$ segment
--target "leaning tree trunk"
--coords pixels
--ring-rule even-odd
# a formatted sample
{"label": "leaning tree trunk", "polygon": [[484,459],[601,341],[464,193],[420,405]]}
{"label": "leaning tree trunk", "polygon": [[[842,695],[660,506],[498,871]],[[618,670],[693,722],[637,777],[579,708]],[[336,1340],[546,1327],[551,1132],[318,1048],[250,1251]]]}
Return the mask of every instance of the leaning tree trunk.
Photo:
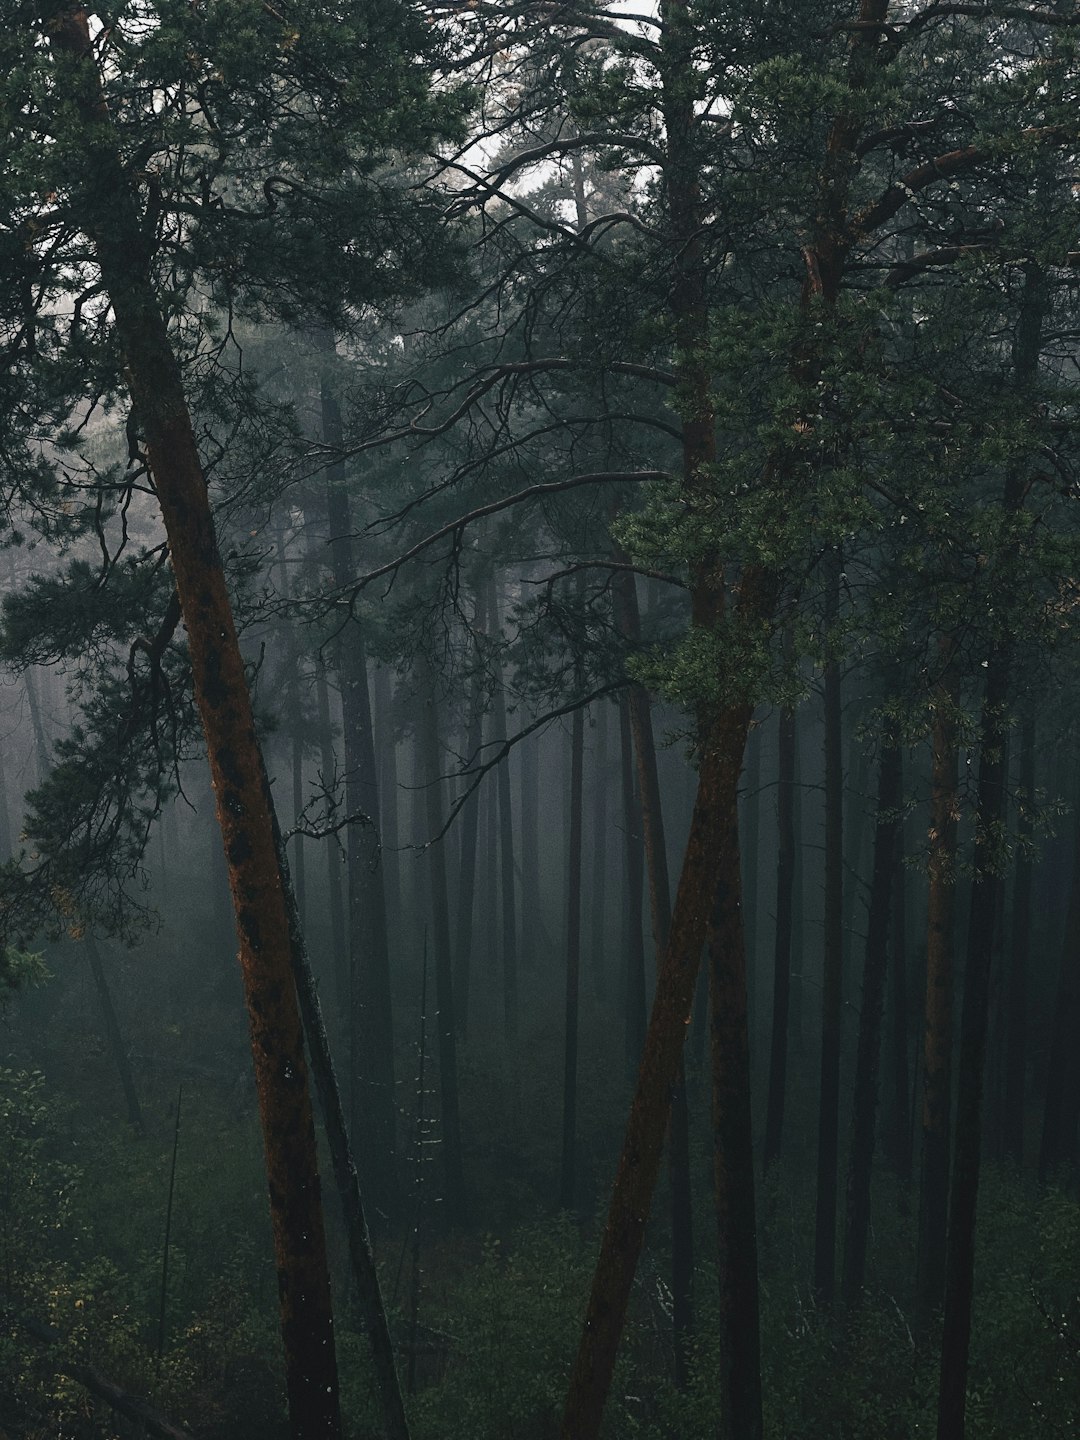
{"label": "leaning tree trunk", "polygon": [[285,876],[294,974],[308,1052],[320,1104],[347,1241],[356,1304],[367,1332],[375,1378],[375,1387],[385,1440],[409,1440],[409,1431],[386,1311],[336,1075],[316,981],[309,960],[297,899],[288,878],[287,864],[278,830],[279,851]]}
{"label": "leaning tree trunk", "polygon": [[871,1183],[875,1140],[891,894],[901,823],[898,811],[901,792],[901,757],[895,726],[887,724],[882,740],[878,786],[875,843],[860,1011],[849,1167],[847,1185],[841,1298],[851,1307],[860,1299],[863,1284],[870,1215]]}
{"label": "leaning tree trunk", "polygon": [[96,65],[85,9],[63,9],[54,15],[48,29],[62,85],[83,127],[71,140],[80,146],[87,188],[78,193],[79,221],[92,243],[124,356],[133,402],[141,418],[189,647],[196,703],[203,724],[228,867],[248,1013],[266,1161],[278,1280],[290,1421],[294,1440],[332,1440],[341,1430],[331,1302],[313,1118],[292,962],[285,888],[274,830],[271,798],[207,492],[181,375],[143,257],[145,248],[131,182],[123,168]]}
{"label": "leaning tree trunk", "polygon": [[731,708],[702,736],[697,794],[666,947],[659,970],[645,1046],[603,1234],[580,1344],[570,1380],[561,1429],[562,1440],[593,1440],[598,1435],[661,1158],[665,1134],[717,880],[718,863],[727,868],[738,865],[738,856],[721,852],[727,837],[737,832],[738,780],[749,717],[746,707]]}

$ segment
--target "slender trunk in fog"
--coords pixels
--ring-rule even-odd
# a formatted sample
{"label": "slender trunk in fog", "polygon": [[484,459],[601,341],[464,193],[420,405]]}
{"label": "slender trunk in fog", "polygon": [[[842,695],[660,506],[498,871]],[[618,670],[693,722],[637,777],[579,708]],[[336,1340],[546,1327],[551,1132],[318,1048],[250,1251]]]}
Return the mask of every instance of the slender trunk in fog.
{"label": "slender trunk in fog", "polygon": [[[679,1054],[671,1110],[669,1148],[672,1254],[672,1315],[676,1381],[681,1389],[687,1384],[688,1344],[693,1325],[693,1219],[689,1151],[689,1120],[684,1051]],[[671,915],[671,897],[665,832],[650,700],[642,686],[633,683],[629,688],[627,701],[637,763],[655,959],[658,971],[668,943]],[[617,574],[613,583],[615,623],[623,637],[633,645],[641,644],[641,628],[634,577],[625,571]]]}
{"label": "slender trunk in fog", "polygon": [[[338,1014],[344,1023],[348,1015],[349,993],[349,972],[342,885],[341,853],[337,836],[325,841],[332,952],[332,969]],[[324,782],[329,785],[336,771],[331,720],[329,689],[325,665],[321,653],[316,656],[316,691],[320,766]]]}
{"label": "slender trunk in fog", "polygon": [[102,1013],[107,1043],[118,1072],[125,1099],[129,1122],[137,1135],[141,1138],[146,1134],[139,1100],[127,1050],[123,1040],[97,943],[93,933],[87,932],[84,943]]}
{"label": "slender trunk in fog", "polygon": [[34,738],[34,760],[37,780],[40,784],[48,774],[50,767],[50,749],[44,730],[36,682],[31,668],[26,668],[23,677]]}
{"label": "slender trunk in fog", "polygon": [[[843,792],[841,686],[839,661],[834,654],[826,661],[824,679],[825,759],[825,865],[824,936],[814,1273],[815,1292],[820,1303],[829,1306],[834,1295],[837,1210],[840,1079],[840,1055],[842,1036],[843,886],[843,843],[842,814]],[[826,625],[838,618],[841,559],[837,553],[830,558],[826,597]]]}
{"label": "slender trunk in fog", "polygon": [[439,736],[439,712],[436,692],[437,676],[429,667],[424,682],[426,691],[418,697],[416,708],[417,739],[426,805],[427,850],[437,1010],[436,1020],[445,1187],[444,1212],[448,1224],[461,1224],[466,1218],[465,1187],[462,1159],[452,967],[453,961],[444,849],[441,841],[433,840],[445,823],[442,749]]}
{"label": "slender trunk in fog", "polygon": [[891,992],[892,1097],[889,1133],[890,1157],[896,1174],[902,1211],[906,1214],[909,1201],[908,1192],[912,1168],[911,1083],[909,1058],[910,1026],[908,978],[906,906],[907,897],[906,872],[904,861],[903,831],[902,825],[894,858],[895,872],[893,877]]}
{"label": "slender trunk in fog", "polygon": [[[778,740],[776,916],[774,946],[772,1019],[770,1043],[769,1080],[762,1168],[766,1171],[780,1158],[787,1083],[788,1034],[791,991],[791,964],[795,863],[795,828],[794,824],[796,719],[794,707],[786,706],[780,711]],[[793,639],[790,629],[785,634],[785,655],[790,661]]]}
{"label": "slender trunk in fog", "polygon": [[583,755],[584,743],[584,710],[579,706],[574,712],[572,725],[568,875],[568,908],[566,938],[562,1147],[559,1198],[560,1207],[569,1211],[574,1207],[576,1184],[577,1115],[577,1077],[580,971]]}
{"label": "slender trunk in fog", "polygon": [[382,843],[380,858],[389,934],[396,934],[401,911],[398,806],[399,801],[397,767],[397,724],[395,687],[392,672],[383,666],[375,666],[373,677],[373,713],[378,765],[378,787]]}
{"label": "slender trunk in fog", "polygon": [[953,671],[953,641],[943,635],[938,646],[941,677],[935,689],[933,707],[931,802],[928,873],[927,960],[923,1073],[922,1140],[916,1279],[917,1294],[924,1313],[934,1310],[942,1301],[944,1272],[949,1158],[949,1125],[951,1092],[954,896],[958,767],[955,682]]}
{"label": "slender trunk in fog", "polygon": [[891,892],[900,833],[901,759],[895,726],[886,725],[882,738],[879,772],[873,867],[859,1019],[858,1045],[853,1094],[852,1128],[847,1185],[842,1280],[842,1297],[848,1306],[857,1304],[863,1288],[870,1215],[871,1180],[875,1142]]}
{"label": "slender trunk in fog", "polygon": [[[499,862],[502,928],[503,1026],[509,1064],[515,1064],[518,1012],[518,983],[516,887],[514,856],[514,836],[509,762],[505,758],[497,767],[497,784],[499,827]],[[505,744],[507,733],[506,697],[500,665],[492,702],[492,737],[497,746]],[[500,632],[500,621],[495,580],[493,575],[488,582],[487,617],[488,629],[493,641],[498,644]]]}
{"label": "slender trunk in fog", "polygon": [[[476,873],[480,791],[474,788],[463,806],[460,818],[461,832],[460,863],[456,920],[456,944],[454,978],[455,1012],[459,1035],[463,1041],[468,1037]],[[483,680],[478,671],[471,686],[465,748],[466,765],[478,758],[483,736]]]}
{"label": "slender trunk in fog", "polygon": [[[12,836],[4,758],[4,747],[0,744],[0,865],[6,863],[12,852]],[[162,891],[164,895],[165,877],[165,869],[163,865],[161,879]]]}
{"label": "slender trunk in fog", "polygon": [[788,1051],[802,1060],[805,1053],[805,993],[803,967],[806,962],[806,947],[804,931],[806,925],[804,831],[803,819],[804,801],[802,785],[803,760],[800,753],[799,734],[797,729],[795,739],[792,819],[795,845],[793,873],[792,934],[792,954],[790,970],[790,997]]}
{"label": "slender trunk in fog", "polygon": [[1069,902],[1056,989],[1051,1034],[1051,1050],[1046,1082],[1046,1095],[1037,1172],[1042,1183],[1049,1183],[1059,1170],[1075,1164],[1077,1157],[1077,1090],[1080,1085],[1080,1067],[1078,1037],[1080,1033],[1080,805],[1077,804],[1072,863],[1073,867]]}
{"label": "slender trunk in fog", "polygon": [[752,725],[747,747],[747,757],[744,780],[743,815],[740,836],[743,872],[742,905],[743,932],[746,951],[748,1021],[752,1036],[758,1023],[757,995],[760,837],[762,742],[760,726]]}
{"label": "slender trunk in fog", "polygon": [[736,809],[732,808],[718,850],[718,883],[709,940],[714,1192],[717,1212],[720,1346],[721,1440],[762,1440],[762,1410],[756,1220],[752,1131],[746,949],[742,932],[741,879]]}
{"label": "slender trunk in fog", "polygon": [[591,835],[592,861],[592,876],[590,888],[591,938],[589,949],[589,962],[593,995],[602,996],[606,993],[606,967],[607,939],[605,926],[608,816],[607,807],[608,753],[608,706],[603,701],[598,705],[595,729],[595,749]]}
{"label": "slender trunk in fog", "polygon": [[[1000,877],[999,833],[1005,818],[1006,774],[1006,707],[1010,657],[1006,646],[996,642],[991,648],[980,724],[978,776],[976,790],[974,875],[971,890],[958,1061],[957,1098],[949,1201],[937,1440],[963,1440],[973,1292],[975,1228],[983,1130],[982,1115],[991,972]],[[1006,483],[1006,507],[1017,486],[1011,477]]]}
{"label": "slender trunk in fog", "polygon": [[640,806],[635,788],[629,703],[624,694],[619,702],[621,782],[625,842],[626,886],[625,904],[626,928],[624,941],[626,970],[624,1043],[627,1075],[632,1082],[640,1063],[647,1022],[645,963],[642,920],[643,880],[643,848]]}
{"label": "slender trunk in fog", "polygon": [[1022,1167],[1024,1156],[1024,1116],[1027,1062],[1027,999],[1032,900],[1033,865],[1032,856],[1036,742],[1036,719],[1034,707],[1025,711],[1020,733],[1020,765],[1016,854],[1006,1012],[1007,1022],[1003,1109],[1003,1140],[1006,1154],[1017,1168]]}
{"label": "slender trunk in fog", "polygon": [[[380,855],[380,813],[365,646],[362,629],[354,616],[338,636],[335,658],[341,690],[347,814],[365,817],[349,825],[347,844],[348,903],[350,940],[350,1065],[349,1114],[355,1148],[366,1157],[365,1182],[373,1208],[389,1213],[396,1201],[396,1116],[393,1043],[393,1019],[386,911]],[[339,591],[346,591],[355,578],[351,510],[343,465],[336,461],[327,467],[327,508],[333,576]],[[323,439],[335,451],[344,445],[341,412],[328,366],[322,377],[320,391]],[[334,343],[329,331],[320,331],[316,341],[328,361],[334,357]]]}
{"label": "slender trunk in fog", "polygon": [[522,924],[522,959],[525,964],[535,966],[542,952],[537,940],[541,907],[540,890],[539,803],[539,738],[534,734],[517,746],[520,758],[520,837]]}
{"label": "slender trunk in fog", "polygon": [[119,144],[103,92],[85,9],[59,6],[50,18],[49,40],[75,127],[67,126],[69,162],[82,173],[74,216],[89,238],[124,358],[131,399],[142,420],[151,475],[168,541],[170,560],[189,646],[195,699],[205,734],[234,906],[264,1144],[276,1264],[292,1440],[336,1440],[341,1431],[332,1313],[313,1119],[292,961],[285,877],[274,830],[272,802],[203,472],[180,370],[147,266],[142,221],[133,184],[120,158]]}
{"label": "slender trunk in fog", "polygon": [[348,1245],[355,1300],[367,1333],[375,1376],[375,1387],[385,1440],[410,1440],[386,1311],[346,1123],[345,1115],[316,983],[308,955],[295,894],[288,878],[287,862],[275,818],[279,854],[285,878],[293,971],[306,1043],[321,1110]]}
{"label": "slender trunk in fog", "polygon": [[[738,780],[749,717],[744,708],[724,712],[701,740],[698,791],[670,926],[669,939],[659,971],[643,1055],[606,1220],[578,1352],[571,1375],[560,1434],[563,1440],[593,1440],[599,1431],[656,1180],[709,918],[718,878],[717,859],[723,844],[737,829]],[[724,856],[726,868],[737,876],[738,854]]]}

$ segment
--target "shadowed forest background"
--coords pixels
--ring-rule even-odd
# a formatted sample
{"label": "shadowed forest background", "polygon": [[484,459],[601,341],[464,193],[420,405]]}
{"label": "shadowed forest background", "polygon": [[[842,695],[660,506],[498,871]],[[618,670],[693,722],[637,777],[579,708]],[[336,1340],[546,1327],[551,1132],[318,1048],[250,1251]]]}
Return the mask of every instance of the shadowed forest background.
{"label": "shadowed forest background", "polygon": [[1062,0],[997,3],[478,0],[470,5],[374,0],[121,0],[109,7],[7,0],[0,46],[0,1440],[160,1437],[427,1440],[844,1440],[1074,1437],[1080,1423],[1080,782],[1077,758],[1080,7]]}

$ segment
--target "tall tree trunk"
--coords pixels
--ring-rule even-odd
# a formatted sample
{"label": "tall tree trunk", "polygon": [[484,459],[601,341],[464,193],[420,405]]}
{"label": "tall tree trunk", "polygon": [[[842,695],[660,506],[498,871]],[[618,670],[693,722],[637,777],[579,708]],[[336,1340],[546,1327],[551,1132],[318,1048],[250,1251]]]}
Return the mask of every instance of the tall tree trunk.
{"label": "tall tree trunk", "polygon": [[[761,788],[762,754],[762,737],[760,727],[752,724],[748,741],[743,803],[743,819],[740,844],[743,874],[743,898],[742,921],[746,955],[748,1020],[751,1037],[755,1035],[759,1020],[757,1000],[760,958],[758,946]],[[755,1048],[752,1040],[751,1054]]]}
{"label": "tall tree trunk", "polygon": [[600,998],[605,994],[607,941],[606,926],[607,837],[608,833],[607,802],[608,762],[608,707],[602,701],[598,707],[595,731],[596,744],[593,777],[591,839],[592,853],[592,877],[590,887],[591,940],[589,948],[592,993]]}
{"label": "tall tree trunk", "polygon": [[864,1281],[875,1140],[891,894],[901,824],[898,811],[901,795],[901,758],[895,725],[886,724],[883,734],[879,770],[874,857],[860,1011],[847,1190],[841,1297],[852,1307],[859,1301]]}
{"label": "tall tree trunk", "polygon": [[[349,972],[342,884],[342,871],[339,846],[336,837],[326,842],[327,876],[335,999],[343,1027],[347,1019],[349,1002]],[[329,784],[336,771],[331,718],[329,690],[325,664],[320,653],[316,658],[316,693],[319,735],[319,753],[321,769],[325,782]]]}
{"label": "tall tree trunk", "polygon": [[580,974],[583,765],[584,733],[584,710],[579,706],[574,712],[572,726],[568,870],[567,894],[568,898],[565,975],[563,1106],[559,1203],[562,1209],[572,1210],[575,1203],[577,1134],[577,1082]]}
{"label": "tall tree trunk", "polygon": [[974,1272],[975,1225],[982,1136],[982,1104],[991,971],[999,878],[998,832],[1005,814],[1005,708],[1008,685],[1008,652],[996,642],[989,657],[980,729],[980,755],[976,797],[974,878],[972,882],[961,1022],[954,1148],[949,1205],[937,1440],[963,1440]]}
{"label": "tall tree trunk", "polygon": [[123,1040],[97,943],[93,934],[88,932],[85,938],[85,948],[102,1012],[107,1043],[118,1072],[125,1099],[129,1122],[137,1135],[142,1139],[145,1134],[145,1127],[127,1049]]}
{"label": "tall tree trunk", "polygon": [[627,1075],[632,1083],[640,1062],[647,1024],[645,962],[642,921],[643,881],[644,860],[641,811],[634,778],[629,701],[624,694],[619,701],[621,776],[626,873],[626,891],[625,902],[626,930],[624,942],[626,967],[624,1043]]}
{"label": "tall tree trunk", "polygon": [[1024,1118],[1027,1064],[1027,1009],[1028,965],[1031,924],[1033,868],[1032,853],[1035,794],[1036,718],[1034,706],[1025,711],[1020,734],[1020,762],[1016,858],[1012,911],[1012,928],[1009,960],[1005,1071],[1003,1106],[1003,1140],[1006,1154],[1018,1169],[1022,1168],[1024,1156]]}
{"label": "tall tree trunk", "polygon": [[[842,810],[843,793],[841,687],[839,660],[833,655],[826,661],[824,680],[825,738],[825,903],[815,1244],[814,1270],[815,1290],[820,1303],[830,1305],[834,1294],[837,1209],[843,944],[843,843]],[[834,553],[830,561],[826,598],[826,623],[835,623],[839,612],[840,556]]]}
{"label": "tall tree trunk", "polygon": [[891,986],[891,1038],[892,1082],[891,1119],[889,1130],[890,1156],[896,1175],[901,1206],[907,1211],[912,1168],[911,1080],[909,1059],[910,1019],[908,976],[906,907],[907,894],[902,825],[894,858]]}
{"label": "tall tree trunk", "polygon": [[[509,763],[505,758],[497,767],[497,783],[499,826],[499,868],[501,891],[503,1000],[503,1023],[508,1065],[515,1065],[518,1016],[518,976],[516,888],[514,854],[514,836]],[[492,738],[497,746],[505,744],[507,733],[506,697],[500,665],[492,701]],[[492,574],[488,586],[488,629],[494,643],[498,645],[500,637],[500,618],[495,580]]]}
{"label": "tall tree trunk", "polygon": [[[672,1258],[672,1315],[676,1382],[681,1389],[688,1381],[688,1346],[693,1324],[693,1217],[689,1151],[689,1122],[684,1053],[680,1053],[671,1110],[669,1167],[670,1175]],[[671,912],[671,896],[665,830],[650,700],[643,687],[633,684],[626,697],[637,762],[655,961],[658,971],[668,943]],[[634,647],[641,643],[641,626],[634,577],[625,571],[618,574],[614,584],[614,609],[617,629]]]}
{"label": "tall tree trunk", "polygon": [[37,687],[32,668],[28,667],[24,672],[23,678],[34,737],[34,764],[38,783],[42,782],[48,773],[51,765],[49,744],[44,729]]}
{"label": "tall tree trunk", "polygon": [[420,696],[416,707],[418,742],[426,801],[427,841],[437,1009],[436,1019],[445,1189],[443,1210],[448,1223],[461,1223],[467,1215],[461,1140],[449,907],[443,843],[434,839],[445,823],[442,774],[443,760],[439,736],[439,719],[435,672],[429,668],[425,679],[426,693]]}
{"label": "tall tree trunk", "polygon": [[305,1038],[322,1114],[348,1246],[355,1300],[367,1333],[375,1376],[375,1387],[385,1440],[410,1440],[386,1310],[346,1123],[346,1119],[315,979],[311,968],[295,895],[291,887],[280,834],[275,825],[286,888],[293,969]]}
{"label": "tall tree trunk", "polygon": [[133,401],[143,423],[150,467],[169,543],[170,558],[188,640],[196,702],[204,726],[235,911],[264,1142],[277,1268],[291,1429],[294,1440],[336,1440],[341,1430],[331,1303],[313,1119],[295,985],[283,875],[275,837],[270,790],[256,732],[249,691],[182,378],[142,256],[146,253],[132,184],[122,166],[95,59],[85,9],[64,9],[55,12],[48,27],[61,87],[81,120],[82,132],[74,137],[89,184],[79,193],[79,221],[92,242],[124,355]]}
{"label": "tall tree trunk", "polygon": [[[766,1172],[780,1157],[787,1082],[788,1037],[791,991],[791,959],[795,866],[795,777],[796,715],[793,707],[786,706],[780,710],[778,742],[776,922],[775,926],[772,1015],[767,1106],[762,1168]],[[789,627],[784,636],[785,657],[790,664],[794,646],[793,635]]]}
{"label": "tall tree trunk", "polygon": [[[480,793],[475,788],[465,802],[460,816],[461,830],[460,863],[455,939],[456,943],[454,978],[455,1016],[460,1038],[464,1041],[468,1038],[472,960]],[[478,758],[483,737],[483,677],[477,672],[471,685],[465,745],[466,764],[472,763]]]}
{"label": "tall tree trunk", "polygon": [[718,853],[720,869],[709,944],[714,1178],[718,1234],[721,1407],[720,1440],[762,1440],[762,1414],[756,1221],[752,1132],[746,951],[742,932],[741,881],[736,811],[732,811]]}
{"label": "tall tree trunk", "polygon": [[921,1168],[916,1271],[916,1290],[924,1313],[941,1304],[944,1274],[949,1161],[949,1121],[951,1105],[954,894],[958,768],[955,683],[953,672],[953,641],[942,635],[938,644],[940,676],[933,695],[931,822],[929,836],[926,985]]}
{"label": "tall tree trunk", "polygon": [[518,744],[520,756],[520,841],[522,920],[522,962],[535,967],[541,952],[537,940],[537,925],[541,915],[539,825],[539,775],[538,740],[534,735]]}
{"label": "tall tree trunk", "polygon": [[[380,812],[365,645],[361,626],[353,617],[338,637],[335,660],[341,690],[346,813],[358,817],[348,828],[347,863],[350,946],[350,1061],[349,1114],[354,1147],[366,1157],[365,1184],[372,1210],[389,1215],[397,1200],[393,1014],[385,898],[380,860],[381,837]],[[335,460],[327,468],[327,508],[333,576],[339,591],[345,591],[355,578],[351,510],[343,466]],[[332,335],[324,329],[315,338],[327,364],[319,384],[324,443],[335,452],[343,447],[342,420],[329,363],[336,352]]]}
{"label": "tall tree trunk", "polygon": [[1080,1063],[1076,1058],[1080,1033],[1080,804],[1074,801],[1078,823],[1074,832],[1073,871],[1053,1015],[1050,1060],[1047,1076],[1046,1095],[1038,1167],[1040,1181],[1046,1185],[1062,1169],[1075,1164],[1077,1157],[1077,1115]]}
{"label": "tall tree trunk", "polygon": [[659,970],[644,1051],[600,1248],[578,1352],[571,1375],[561,1429],[562,1440],[593,1440],[598,1435],[660,1162],[670,1107],[718,877],[718,867],[738,865],[738,855],[721,857],[721,846],[737,829],[738,780],[749,715],[745,707],[726,711],[713,728],[703,734],[700,750],[698,790],[666,948]]}
{"label": "tall tree trunk", "polygon": [[393,942],[401,909],[401,890],[398,813],[399,794],[397,772],[397,708],[393,673],[386,667],[379,665],[374,667],[372,690],[374,732],[378,762],[377,787],[380,811],[381,845],[379,860],[382,876],[384,899],[388,920],[388,942],[393,953]]}

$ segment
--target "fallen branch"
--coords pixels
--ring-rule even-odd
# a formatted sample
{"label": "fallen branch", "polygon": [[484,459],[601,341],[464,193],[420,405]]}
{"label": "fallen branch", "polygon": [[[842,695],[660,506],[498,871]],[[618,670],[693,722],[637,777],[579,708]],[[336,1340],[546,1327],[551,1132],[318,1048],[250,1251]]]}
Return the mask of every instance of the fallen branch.
{"label": "fallen branch", "polygon": [[[99,1372],[95,1367],[76,1360],[60,1358],[55,1365],[56,1372],[75,1381],[118,1413],[142,1426],[146,1433],[161,1440],[194,1440],[189,1432],[175,1425],[146,1401],[120,1387]],[[56,1328],[34,1318],[10,1313],[7,1317],[9,1321],[25,1330],[33,1339],[48,1345],[61,1344],[65,1337]]]}

